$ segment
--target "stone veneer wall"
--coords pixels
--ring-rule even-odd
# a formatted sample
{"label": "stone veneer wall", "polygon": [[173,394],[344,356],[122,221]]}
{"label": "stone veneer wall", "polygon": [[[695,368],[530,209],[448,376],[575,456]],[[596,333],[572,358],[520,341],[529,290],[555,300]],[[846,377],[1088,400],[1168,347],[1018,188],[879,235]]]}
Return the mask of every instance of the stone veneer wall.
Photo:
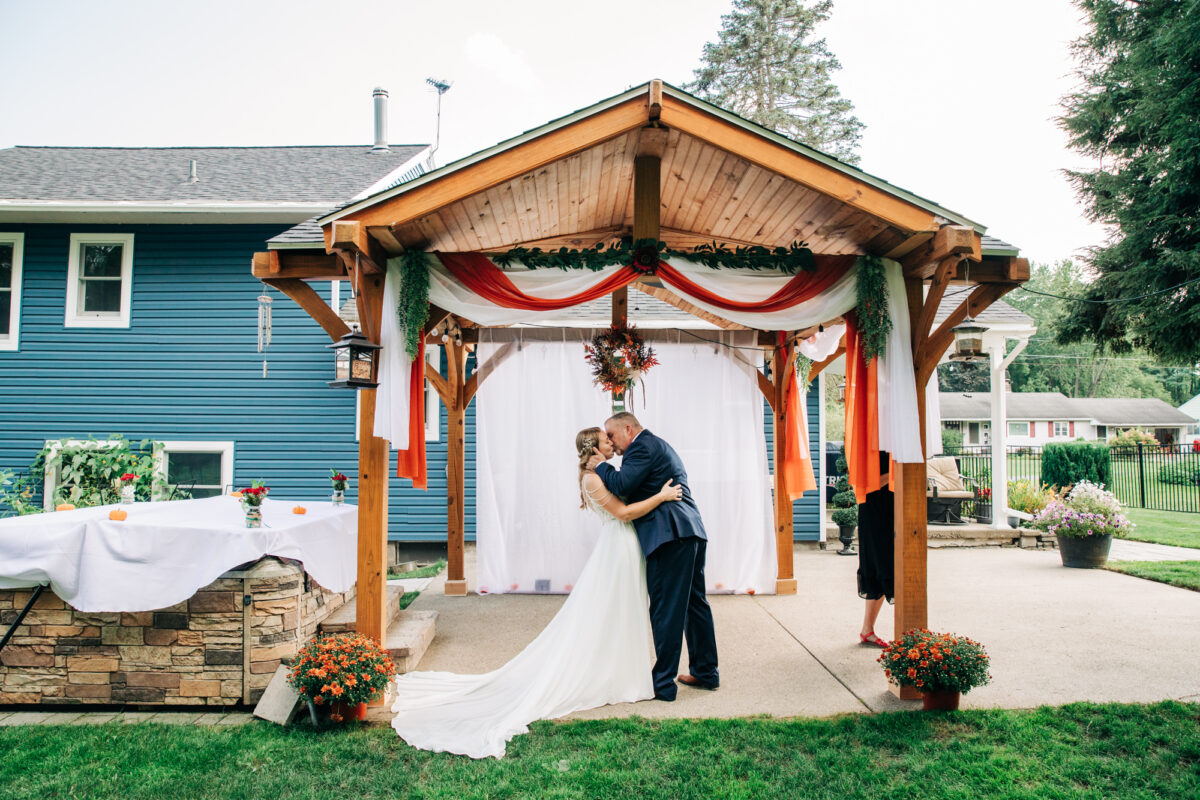
{"label": "stone veneer wall", "polygon": [[[244,569],[228,572],[181,604],[154,611],[130,613],[88,613],[76,610],[48,591],[44,592],[0,655],[0,704],[73,704],[228,705],[256,703],[282,660],[293,656],[326,616],[353,598],[355,592],[331,593],[312,581],[300,565],[267,557]],[[0,631],[6,631],[29,598],[30,590],[0,590]]]}

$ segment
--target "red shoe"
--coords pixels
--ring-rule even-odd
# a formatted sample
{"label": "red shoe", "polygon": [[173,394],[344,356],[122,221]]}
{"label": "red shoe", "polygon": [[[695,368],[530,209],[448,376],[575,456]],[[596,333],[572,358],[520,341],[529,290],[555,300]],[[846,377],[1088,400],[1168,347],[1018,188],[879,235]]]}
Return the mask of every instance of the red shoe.
{"label": "red shoe", "polygon": [[864,646],[871,646],[881,648],[887,648],[889,643],[881,639],[872,631],[866,635],[860,634],[860,644]]}

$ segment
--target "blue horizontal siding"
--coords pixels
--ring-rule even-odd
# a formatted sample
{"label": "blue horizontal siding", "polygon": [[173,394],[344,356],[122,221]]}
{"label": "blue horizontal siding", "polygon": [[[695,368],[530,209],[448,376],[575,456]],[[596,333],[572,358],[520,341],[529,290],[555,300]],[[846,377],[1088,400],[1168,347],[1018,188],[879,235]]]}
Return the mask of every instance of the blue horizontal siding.
{"label": "blue horizontal siding", "polygon": [[[355,437],[355,392],[327,387],[332,367],[328,335],[296,305],[273,289],[273,341],[265,355],[256,351],[258,297],[265,287],[250,275],[251,255],[283,226],[105,225],[4,225],[1,229],[26,233],[19,352],[0,352],[0,469],[25,470],[47,439],[123,436],[129,440],[218,440],[235,442],[234,483],[265,480],[278,500],[326,498],[329,493],[328,469],[336,467],[352,477],[348,500],[356,502],[358,447]],[[128,329],[64,328],[64,315],[69,235],[85,231],[135,234],[131,323]],[[414,491],[407,480],[392,478],[389,490],[389,538],[445,539],[445,419],[440,442],[429,443],[430,491]],[[473,490],[473,463],[468,462],[468,484]],[[328,299],[328,283],[313,284]],[[262,378],[262,360],[269,362],[268,377]],[[467,526],[473,535],[473,512]]]}

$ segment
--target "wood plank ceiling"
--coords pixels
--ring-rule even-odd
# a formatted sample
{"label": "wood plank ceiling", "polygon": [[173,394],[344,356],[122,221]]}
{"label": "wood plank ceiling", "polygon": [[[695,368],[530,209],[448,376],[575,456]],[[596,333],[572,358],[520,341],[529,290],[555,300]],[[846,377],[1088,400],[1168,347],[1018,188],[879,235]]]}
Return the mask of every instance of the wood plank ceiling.
{"label": "wood plank ceiling", "polygon": [[[672,249],[689,249],[706,242],[784,246],[803,240],[815,253],[838,254],[886,253],[905,239],[905,234],[876,218],[685,133],[671,129],[662,158],[661,219],[662,238]],[[390,231],[404,247],[444,251],[498,251],[516,246],[575,247],[614,241],[631,232],[633,217],[633,164],[641,132],[635,129],[439,209]]]}

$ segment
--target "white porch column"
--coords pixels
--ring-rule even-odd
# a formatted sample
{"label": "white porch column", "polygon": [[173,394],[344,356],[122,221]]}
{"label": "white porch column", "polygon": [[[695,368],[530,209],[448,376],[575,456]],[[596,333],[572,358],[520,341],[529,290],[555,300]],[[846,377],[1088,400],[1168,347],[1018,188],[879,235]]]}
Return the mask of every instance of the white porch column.
{"label": "white porch column", "polygon": [[991,466],[993,515],[992,520],[993,529],[1004,529],[1008,528],[1007,515],[1007,451],[1006,369],[1028,344],[1028,334],[1019,339],[1011,353],[1006,353],[1007,339],[1002,336],[988,348],[991,368]]}

